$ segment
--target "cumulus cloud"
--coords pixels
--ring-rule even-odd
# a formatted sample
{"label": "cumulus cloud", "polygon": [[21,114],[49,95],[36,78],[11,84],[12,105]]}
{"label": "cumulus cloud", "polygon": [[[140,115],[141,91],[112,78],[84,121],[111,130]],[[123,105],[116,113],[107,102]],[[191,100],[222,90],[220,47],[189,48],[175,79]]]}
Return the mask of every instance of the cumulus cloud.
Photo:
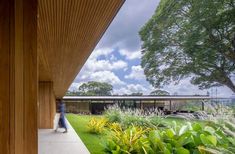
{"label": "cumulus cloud", "polygon": [[123,69],[127,68],[128,64],[124,61],[120,60],[115,61],[107,60],[101,60],[93,59],[89,59],[85,65],[86,69],[94,71],[109,70],[114,70]]}
{"label": "cumulus cloud", "polygon": [[150,85],[134,84],[128,84],[118,89],[116,89],[114,90],[114,94],[126,94],[139,93],[143,93],[144,95],[148,95],[153,89]]}
{"label": "cumulus cloud", "polygon": [[[85,70],[89,72],[101,71],[108,70],[112,71],[110,70],[126,69],[128,65],[127,62],[126,62],[122,60],[118,60],[112,53],[113,53],[113,51],[112,49],[104,48],[98,48],[100,49],[95,49],[85,64],[83,68],[83,70]],[[99,59],[102,55],[104,58],[105,59]],[[111,57],[110,54],[111,54],[113,55]]]}
{"label": "cumulus cloud", "polygon": [[131,60],[136,59],[140,59],[141,57],[141,52],[139,51],[132,52],[124,49],[120,49],[122,50],[119,50],[119,53],[124,56],[125,56],[126,59]]}
{"label": "cumulus cloud", "polygon": [[135,65],[137,66],[133,66],[132,65],[130,74],[126,75],[125,76],[126,79],[130,79],[141,80],[145,79],[145,77],[144,72],[141,66],[139,65]]}
{"label": "cumulus cloud", "polygon": [[113,85],[123,85],[124,83],[124,82],[120,80],[118,76],[116,76],[113,72],[109,71],[97,71],[99,72],[95,72],[91,74],[85,79],[93,81],[105,82],[109,83]]}
{"label": "cumulus cloud", "polygon": [[[128,68],[128,66],[127,62],[124,61],[119,59],[113,55],[113,50],[108,48],[98,48],[100,49],[95,49],[83,67],[79,74],[76,78],[74,82],[74,84],[77,83],[81,82],[94,81],[107,82],[113,85],[120,85],[124,84],[124,82],[120,80],[118,76],[112,71],[121,69],[124,70]],[[111,53],[113,56],[110,56]],[[73,83],[71,86],[74,86]],[[101,58],[102,56],[102,60]]]}
{"label": "cumulus cloud", "polygon": [[114,52],[115,51],[111,48],[106,48],[102,47],[104,48],[96,48],[91,54],[89,58],[90,59],[95,59],[101,56],[105,56],[106,57],[110,55],[110,54]]}
{"label": "cumulus cloud", "polygon": [[[211,96],[216,97],[224,97],[231,96],[233,93],[229,88],[225,87],[216,87],[208,89],[202,90],[200,89],[196,86],[191,84],[190,82],[190,78],[186,78],[179,82],[180,83],[176,85],[172,84],[165,86],[164,87],[165,90],[169,92],[170,92],[171,95],[175,93],[177,93],[179,95],[196,95],[194,94],[201,95],[206,95],[208,91],[209,92]],[[216,92],[217,90],[217,94]]]}

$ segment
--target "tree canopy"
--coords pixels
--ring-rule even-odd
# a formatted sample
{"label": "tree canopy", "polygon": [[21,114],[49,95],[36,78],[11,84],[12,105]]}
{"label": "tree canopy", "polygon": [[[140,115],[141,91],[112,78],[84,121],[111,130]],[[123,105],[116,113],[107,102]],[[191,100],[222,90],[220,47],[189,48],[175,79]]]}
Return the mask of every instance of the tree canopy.
{"label": "tree canopy", "polygon": [[235,92],[234,76],[235,74],[235,0],[182,0],[178,1],[174,0],[161,0],[161,1],[154,14],[152,17],[140,31],[141,40],[143,41],[142,48],[143,49],[141,63],[148,81],[155,87],[158,88],[173,82],[177,84],[181,79],[191,77],[191,83],[199,86],[199,88],[204,89],[212,87],[225,85]]}
{"label": "tree canopy", "polygon": [[111,95],[113,88],[113,86],[111,84],[103,82],[89,81],[91,82],[84,83],[78,88],[80,95],[91,96],[106,96]]}
{"label": "tree canopy", "polygon": [[163,96],[170,95],[170,93],[166,91],[162,90],[155,90],[151,92],[150,95],[158,95]]}
{"label": "tree canopy", "polygon": [[69,89],[66,93],[66,96],[77,96],[81,94],[77,91],[75,90],[71,91]]}

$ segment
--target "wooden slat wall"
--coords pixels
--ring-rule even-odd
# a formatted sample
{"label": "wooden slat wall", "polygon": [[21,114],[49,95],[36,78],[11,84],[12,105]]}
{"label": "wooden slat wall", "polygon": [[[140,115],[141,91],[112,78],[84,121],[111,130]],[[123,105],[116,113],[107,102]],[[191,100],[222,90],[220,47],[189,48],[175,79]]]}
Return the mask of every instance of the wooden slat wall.
{"label": "wooden slat wall", "polygon": [[38,70],[37,66],[38,62],[37,53],[37,0],[0,0],[0,74],[0,123],[1,121],[0,130],[0,154],[36,154],[37,152],[37,99]]}
{"label": "wooden slat wall", "polygon": [[76,76],[101,37],[122,5],[125,0],[39,0],[39,6],[38,13],[39,11],[38,26],[38,49],[41,54],[40,75],[40,81],[53,81],[54,85],[55,95],[58,97],[62,97]]}
{"label": "wooden slat wall", "polygon": [[9,150],[10,134],[9,129],[10,131],[10,124],[9,126],[10,120],[10,92],[9,94],[10,88],[10,32],[9,34],[10,28],[10,17],[9,19],[10,13],[10,5],[8,1],[0,0],[0,124],[0,153],[3,154],[9,154]]}
{"label": "wooden slat wall", "polygon": [[54,123],[54,119],[56,110],[55,97],[53,89],[53,83],[51,82],[39,82],[39,104],[38,111],[39,121],[38,125],[40,129],[46,129],[53,128]]}

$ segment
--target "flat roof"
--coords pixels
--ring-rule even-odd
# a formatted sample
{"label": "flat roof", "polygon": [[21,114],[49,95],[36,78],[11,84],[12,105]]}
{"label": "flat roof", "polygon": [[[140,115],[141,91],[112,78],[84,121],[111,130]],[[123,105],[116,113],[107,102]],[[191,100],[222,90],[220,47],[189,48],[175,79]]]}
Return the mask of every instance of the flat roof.
{"label": "flat roof", "polygon": [[66,100],[206,100],[213,99],[210,96],[206,95],[176,95],[160,96],[145,95],[141,96],[64,96],[63,99]]}

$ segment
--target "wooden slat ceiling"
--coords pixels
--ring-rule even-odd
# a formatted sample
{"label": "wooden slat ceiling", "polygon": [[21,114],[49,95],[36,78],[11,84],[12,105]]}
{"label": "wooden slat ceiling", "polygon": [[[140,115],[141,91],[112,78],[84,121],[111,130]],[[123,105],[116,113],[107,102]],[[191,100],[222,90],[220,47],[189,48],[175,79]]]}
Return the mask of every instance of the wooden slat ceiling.
{"label": "wooden slat ceiling", "polygon": [[53,81],[54,86],[54,90],[56,97],[62,97],[84,64],[90,54],[96,45],[124,2],[124,0],[39,0],[38,9],[38,40],[39,62],[39,81]]}

